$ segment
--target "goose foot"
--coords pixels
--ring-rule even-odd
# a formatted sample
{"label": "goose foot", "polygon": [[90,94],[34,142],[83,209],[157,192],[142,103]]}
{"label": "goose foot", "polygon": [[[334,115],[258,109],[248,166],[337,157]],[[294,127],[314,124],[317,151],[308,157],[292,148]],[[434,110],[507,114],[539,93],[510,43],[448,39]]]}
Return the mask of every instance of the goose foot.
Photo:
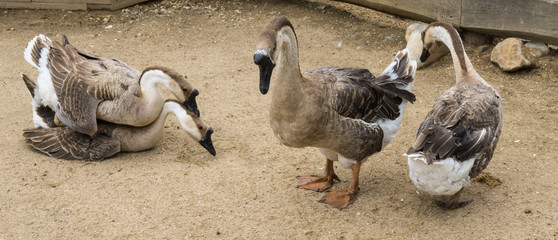
{"label": "goose foot", "polygon": [[362,162],[358,162],[351,166],[352,172],[352,177],[351,184],[348,190],[330,190],[318,201],[320,202],[328,204],[340,210],[346,208],[356,200],[356,196],[360,189],[359,186],[359,181],[358,181],[360,169]]}
{"label": "goose foot", "polygon": [[451,195],[441,196],[434,200],[434,203],[440,207],[448,210],[452,210],[463,207],[470,203],[473,199],[471,197],[461,196],[461,193],[462,189],[453,195]]}
{"label": "goose foot", "polygon": [[321,177],[313,175],[305,175],[297,177],[299,182],[296,187],[298,188],[316,191],[319,192],[325,191],[329,189],[333,186],[335,180],[340,181],[338,177],[335,173],[333,167],[333,161],[327,158],[326,159],[326,164],[323,176]]}
{"label": "goose foot", "polygon": [[298,188],[310,190],[318,192],[322,192],[327,190],[331,188],[333,185],[335,180],[339,181],[338,175],[334,174],[330,176],[323,176],[323,177],[312,175],[305,175],[299,176],[297,177],[299,182],[296,188]]}
{"label": "goose foot", "polygon": [[347,190],[329,190],[318,202],[326,203],[340,210],[347,208],[348,206],[354,202],[356,198],[357,192],[351,193]]}

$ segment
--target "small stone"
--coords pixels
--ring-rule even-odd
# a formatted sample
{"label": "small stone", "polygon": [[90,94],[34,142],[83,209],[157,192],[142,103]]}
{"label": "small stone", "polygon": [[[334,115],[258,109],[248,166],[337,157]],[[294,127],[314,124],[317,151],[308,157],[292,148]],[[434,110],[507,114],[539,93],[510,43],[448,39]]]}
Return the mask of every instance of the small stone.
{"label": "small stone", "polygon": [[525,46],[533,51],[535,57],[540,57],[548,55],[550,51],[550,49],[548,45],[544,43],[540,42],[529,42],[525,44]]}
{"label": "small stone", "polygon": [[497,44],[495,48],[491,51],[491,61],[497,64],[502,70],[507,71],[515,71],[520,69],[534,66],[536,63],[536,59],[532,50],[526,47],[520,39],[514,38],[508,38],[503,41]]}

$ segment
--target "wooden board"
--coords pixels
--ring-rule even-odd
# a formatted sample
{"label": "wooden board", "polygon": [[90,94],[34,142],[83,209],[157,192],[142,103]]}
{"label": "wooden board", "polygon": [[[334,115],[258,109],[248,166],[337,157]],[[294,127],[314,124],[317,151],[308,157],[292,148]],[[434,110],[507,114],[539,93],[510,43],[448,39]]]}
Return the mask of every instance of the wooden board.
{"label": "wooden board", "polygon": [[91,9],[104,9],[115,10],[130,6],[139,3],[147,1],[148,0],[112,0],[112,3],[108,4],[101,4],[97,2],[95,3],[88,4],[88,8]]}
{"label": "wooden board", "polygon": [[337,0],[340,1],[350,3],[392,14],[406,17],[426,22],[431,22],[437,20],[443,21],[458,27],[460,22],[461,6],[461,0],[425,0],[421,1],[413,0]]}
{"label": "wooden board", "polygon": [[535,40],[553,44],[558,44],[558,0],[508,0],[504,1],[498,0],[463,0],[461,22],[461,26],[465,29],[494,35],[511,36]]}
{"label": "wooden board", "polygon": [[450,23],[456,27],[469,31],[504,37],[518,37],[558,45],[558,0],[417,0],[336,0],[350,3],[401,16],[426,22],[439,21]]}
{"label": "wooden board", "polygon": [[4,8],[27,9],[54,9],[77,10],[87,10],[87,4],[83,3],[47,3],[41,2],[43,3],[33,2],[11,2],[13,1],[8,2],[0,1],[0,8]]}
{"label": "wooden board", "polygon": [[0,8],[13,8],[36,9],[55,9],[76,10],[99,9],[111,10],[115,10],[130,6],[139,3],[144,2],[149,0],[0,0]]}

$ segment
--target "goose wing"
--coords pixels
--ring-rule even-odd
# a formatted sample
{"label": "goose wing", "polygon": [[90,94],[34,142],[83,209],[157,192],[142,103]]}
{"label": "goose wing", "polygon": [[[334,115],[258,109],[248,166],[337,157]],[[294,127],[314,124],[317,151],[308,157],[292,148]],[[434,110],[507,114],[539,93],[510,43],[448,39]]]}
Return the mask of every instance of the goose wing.
{"label": "goose wing", "polygon": [[58,127],[54,128],[43,128],[25,129],[23,135],[26,139],[26,143],[37,150],[55,158],[71,160],[102,160],[115,154],[120,151],[120,142],[105,135],[100,135],[93,139],[89,136],[66,127]]}
{"label": "goose wing", "polygon": [[[395,86],[397,83],[392,81],[388,81],[389,76],[382,75],[377,78],[367,69],[353,68],[328,67],[303,72],[305,76],[312,77],[312,75],[320,76],[323,82],[323,88],[328,92],[329,98],[329,103],[332,109],[342,116],[354,119],[360,119],[367,122],[374,122],[380,119],[396,119],[400,114],[399,105],[404,99],[414,101],[415,96],[408,91],[400,89]],[[396,89],[396,91],[390,91],[390,88]],[[411,78],[408,82],[412,81]]]}
{"label": "goose wing", "polygon": [[[67,126],[77,131],[91,135],[95,133],[97,129],[96,122],[96,113],[98,104],[102,101],[116,99],[130,88],[130,78],[135,76],[132,74],[125,74],[130,72],[126,64],[122,64],[118,61],[106,60],[96,57],[91,54],[79,51],[73,46],[68,43],[67,38],[63,37],[63,43],[53,42],[49,54],[50,61],[47,66],[51,73],[51,77],[59,103],[56,110],[58,118]],[[113,62],[120,63],[115,65]],[[125,69],[121,71],[118,69]],[[121,72],[127,72],[123,74]]]}
{"label": "goose wing", "polygon": [[501,120],[501,101],[498,95],[488,91],[483,91],[472,94],[464,93],[458,87],[453,87],[438,98],[433,108],[427,116],[425,120],[420,126],[414,143],[407,153],[408,154],[423,152],[427,162],[429,163],[450,157],[460,161],[465,161],[475,156],[476,160],[472,172],[473,177],[486,167],[493,153],[493,146],[499,135]]}

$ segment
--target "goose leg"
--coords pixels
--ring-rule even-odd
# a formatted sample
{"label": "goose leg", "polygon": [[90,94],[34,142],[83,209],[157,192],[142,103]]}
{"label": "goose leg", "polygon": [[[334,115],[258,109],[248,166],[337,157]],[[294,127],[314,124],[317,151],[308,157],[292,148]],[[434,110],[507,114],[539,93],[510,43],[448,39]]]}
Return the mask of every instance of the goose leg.
{"label": "goose leg", "polygon": [[456,209],[462,207],[466,205],[472,201],[472,198],[464,196],[461,196],[461,195],[463,188],[453,195],[451,195],[441,196],[433,201],[439,206],[446,209],[451,210]]}
{"label": "goose leg", "polygon": [[358,162],[351,166],[352,172],[352,177],[351,184],[348,190],[331,190],[326,193],[319,201],[320,202],[326,203],[341,210],[348,207],[349,205],[353,203],[359,190],[359,174],[362,162]]}
{"label": "goose leg", "polygon": [[324,171],[324,175],[321,177],[313,175],[303,175],[297,177],[299,182],[297,188],[305,189],[320,192],[330,189],[333,185],[335,180],[339,180],[338,176],[334,172],[333,165],[333,161],[326,158],[326,166]]}

